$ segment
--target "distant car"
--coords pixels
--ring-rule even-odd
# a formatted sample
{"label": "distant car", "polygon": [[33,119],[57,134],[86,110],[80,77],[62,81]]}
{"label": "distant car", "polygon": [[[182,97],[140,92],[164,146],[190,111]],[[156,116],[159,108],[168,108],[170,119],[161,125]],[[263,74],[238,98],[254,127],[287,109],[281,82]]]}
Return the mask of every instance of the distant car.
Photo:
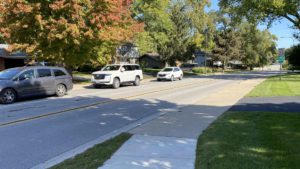
{"label": "distant car", "polygon": [[157,81],[166,80],[174,81],[176,79],[182,80],[183,78],[183,71],[178,67],[167,67],[163,69],[159,72],[158,71],[157,77]]}
{"label": "distant car", "polygon": [[180,68],[185,71],[191,71],[193,68],[198,67],[198,64],[196,63],[185,63],[181,65]]}
{"label": "distant car", "polygon": [[143,78],[143,74],[141,69],[139,65],[135,64],[111,64],[113,65],[108,65],[103,68],[102,70],[95,72],[92,73],[92,77],[91,81],[95,87],[100,87],[103,85],[107,85],[111,86],[116,89],[117,88],[119,88],[121,84],[127,83],[131,83],[136,86],[140,86],[140,82]]}
{"label": "distant car", "polygon": [[69,74],[64,68],[57,67],[35,66],[30,67],[22,67],[7,69],[0,72],[0,102],[4,104],[9,104],[15,102],[19,98],[35,96],[42,95],[52,95],[56,94],[58,96],[64,96],[67,92],[73,88],[72,78]]}

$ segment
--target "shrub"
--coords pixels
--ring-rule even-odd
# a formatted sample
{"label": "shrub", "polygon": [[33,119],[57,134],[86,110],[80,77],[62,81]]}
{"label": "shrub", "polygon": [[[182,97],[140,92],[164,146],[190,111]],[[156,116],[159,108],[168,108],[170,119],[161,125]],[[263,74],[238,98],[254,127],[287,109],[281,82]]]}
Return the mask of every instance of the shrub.
{"label": "shrub", "polygon": [[[205,67],[196,67],[192,69],[192,72],[200,74],[204,74],[205,72]],[[206,73],[212,73],[213,71],[211,68],[207,67],[206,69]]]}

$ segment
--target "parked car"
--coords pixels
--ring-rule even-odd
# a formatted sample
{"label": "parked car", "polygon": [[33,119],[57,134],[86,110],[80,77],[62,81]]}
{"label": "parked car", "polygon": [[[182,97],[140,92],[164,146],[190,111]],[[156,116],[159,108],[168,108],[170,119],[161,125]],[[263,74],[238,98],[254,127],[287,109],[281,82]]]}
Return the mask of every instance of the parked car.
{"label": "parked car", "polygon": [[159,72],[158,72],[157,76],[157,80],[159,81],[163,80],[167,80],[174,81],[176,79],[182,80],[183,78],[183,71],[178,67],[167,67],[163,69]]}
{"label": "parked car", "polygon": [[67,92],[73,88],[72,78],[69,74],[64,68],[57,67],[35,66],[30,67],[20,67],[8,69],[4,70],[5,71],[0,72],[0,102],[4,104],[9,104],[15,102],[19,98],[35,96],[42,95],[53,95],[55,94],[60,97],[65,95]]}
{"label": "parked car", "polygon": [[111,64],[113,65],[108,65],[103,68],[102,70],[95,72],[92,73],[92,77],[91,81],[95,87],[99,87],[103,85],[107,85],[111,86],[116,89],[117,88],[119,88],[121,84],[127,83],[131,83],[136,86],[140,86],[140,82],[143,78],[143,74],[141,69],[139,65],[135,64]]}

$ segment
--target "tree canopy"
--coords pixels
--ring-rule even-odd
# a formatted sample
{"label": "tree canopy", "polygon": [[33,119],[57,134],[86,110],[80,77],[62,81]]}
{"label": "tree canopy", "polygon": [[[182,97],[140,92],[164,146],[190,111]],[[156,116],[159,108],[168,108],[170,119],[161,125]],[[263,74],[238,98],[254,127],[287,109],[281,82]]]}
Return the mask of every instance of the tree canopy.
{"label": "tree canopy", "polygon": [[219,5],[222,9],[227,11],[227,13],[235,19],[241,21],[245,17],[251,22],[253,23],[261,21],[271,23],[275,20],[285,18],[293,24],[296,29],[300,29],[300,0],[220,0]]}
{"label": "tree canopy", "polygon": [[132,38],[134,33],[138,31],[140,27],[131,17],[129,9],[130,1],[113,1],[91,0],[0,0],[0,32],[7,43],[12,45],[13,50],[23,50],[30,54],[36,59],[44,59],[71,66],[83,63],[93,57],[102,57],[103,51],[98,49],[102,46],[114,45],[119,42],[126,41]]}
{"label": "tree canopy", "polygon": [[294,46],[286,50],[285,54],[288,60],[290,65],[292,65],[293,68],[298,68],[299,70],[300,66],[300,45],[295,45],[297,46]]}
{"label": "tree canopy", "polygon": [[192,52],[188,50],[194,49],[193,45],[199,48],[203,45],[204,38],[203,33],[208,25],[206,21],[208,17],[204,10],[205,6],[207,6],[209,1],[177,0],[172,1],[170,0],[153,0],[149,1],[141,0],[136,0],[133,5],[133,10],[136,18],[145,24],[145,32],[139,34],[135,41],[142,52],[156,52],[160,54],[165,61],[174,64],[176,60],[182,61],[187,60],[192,56]]}

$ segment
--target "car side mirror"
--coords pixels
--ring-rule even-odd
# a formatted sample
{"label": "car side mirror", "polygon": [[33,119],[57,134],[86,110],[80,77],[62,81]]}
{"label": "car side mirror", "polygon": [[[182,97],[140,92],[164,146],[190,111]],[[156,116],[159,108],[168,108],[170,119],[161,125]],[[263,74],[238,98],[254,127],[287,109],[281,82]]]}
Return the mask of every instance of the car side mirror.
{"label": "car side mirror", "polygon": [[121,72],[124,72],[125,70],[125,68],[123,66],[121,69]]}

